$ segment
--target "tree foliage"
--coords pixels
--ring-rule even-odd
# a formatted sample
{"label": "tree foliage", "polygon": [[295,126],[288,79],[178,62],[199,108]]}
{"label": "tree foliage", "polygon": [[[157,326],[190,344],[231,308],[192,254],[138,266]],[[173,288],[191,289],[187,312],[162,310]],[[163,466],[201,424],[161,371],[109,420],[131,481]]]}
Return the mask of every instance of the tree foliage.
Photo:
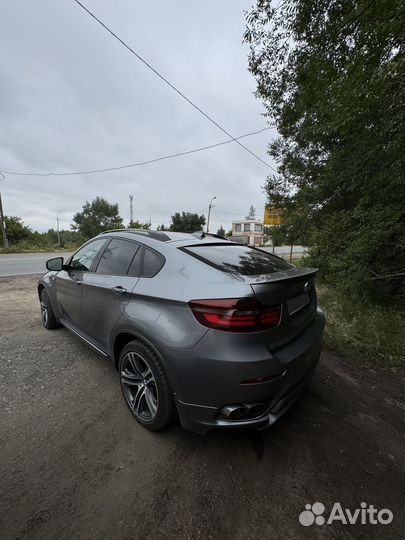
{"label": "tree foliage", "polygon": [[180,232],[186,232],[190,233],[202,230],[206,222],[205,215],[198,215],[197,213],[183,212],[182,213],[176,212],[171,218],[170,230]]}
{"label": "tree foliage", "polygon": [[90,204],[87,200],[83,207],[82,212],[76,213],[73,217],[74,225],[72,225],[73,230],[77,230],[84,238],[88,239],[106,230],[123,227],[123,221],[119,213],[118,204],[111,204],[102,197],[97,197]]}
{"label": "tree foliage", "polygon": [[265,188],[270,203],[285,210],[285,224],[305,235],[312,260],[330,280],[361,295],[377,291],[392,295],[399,294],[403,287],[405,235],[403,225],[405,221],[404,178],[405,159],[404,128],[405,95],[402,85],[405,78],[404,44],[405,12],[402,2],[394,0],[284,0],[275,10],[268,0],[257,0],[257,6],[247,14],[247,27],[244,38],[250,45],[249,68],[257,81],[257,95],[264,103],[266,116],[277,125],[279,137],[270,144],[269,152],[278,164],[278,174],[268,177]]}
{"label": "tree foliage", "polygon": [[[44,232],[33,231],[30,227],[26,225],[20,217],[16,216],[5,216],[7,236],[9,242],[9,246],[12,251],[20,251],[40,249],[53,249],[64,246],[73,249],[83,243],[85,239],[77,231],[60,230],[59,234],[60,242],[58,246],[58,235],[56,230],[51,228]],[[2,237],[0,234],[0,247],[3,247]]]}
{"label": "tree foliage", "polygon": [[226,234],[226,232],[222,225],[221,225],[219,229],[217,230],[217,234],[221,236],[225,236]]}
{"label": "tree foliage", "polygon": [[[19,242],[25,240],[29,239],[33,233],[29,227],[25,225],[20,217],[14,216],[5,216],[6,232],[8,241],[10,246]],[[0,234],[0,240],[3,247],[3,238]]]}
{"label": "tree foliage", "polygon": [[272,245],[275,246],[287,245],[289,241],[288,234],[288,230],[286,226],[282,225],[273,225],[271,226],[264,226],[263,231],[264,239],[267,243],[267,241],[271,241]]}
{"label": "tree foliage", "polygon": [[248,220],[252,220],[256,218],[256,209],[251,205],[249,210],[248,215],[246,215],[245,219]]}
{"label": "tree foliage", "polygon": [[136,221],[130,221],[128,225],[128,228],[139,229],[144,229],[148,230],[151,228],[151,224],[152,223],[148,222],[143,223],[138,220],[134,220]]}

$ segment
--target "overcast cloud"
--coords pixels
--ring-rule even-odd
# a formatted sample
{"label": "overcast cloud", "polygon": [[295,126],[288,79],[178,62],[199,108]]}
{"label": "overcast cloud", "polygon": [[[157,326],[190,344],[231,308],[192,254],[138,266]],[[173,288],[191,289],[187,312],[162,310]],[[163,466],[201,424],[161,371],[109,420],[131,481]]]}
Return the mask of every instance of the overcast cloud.
{"label": "overcast cloud", "polygon": [[[84,12],[73,0],[3,0],[0,5],[0,47],[2,52],[0,70],[0,169],[33,172],[84,170],[102,168],[141,161],[223,141],[227,137],[177,95]],[[7,175],[0,185],[6,215],[18,215],[34,229],[43,230],[55,226],[57,209],[63,219],[63,227],[68,229],[73,215],[85,202],[99,195],[119,204],[120,212],[126,222],[130,219],[128,194],[133,194],[135,218],[144,221],[151,217],[153,228],[160,223],[168,224],[174,211],[193,211],[206,214],[210,197],[218,196],[212,217],[212,230],[223,224],[228,231],[232,219],[243,218],[252,203],[262,216],[265,199],[261,187],[270,171],[236,144],[232,143],[218,148],[145,166],[115,172],[48,178]],[[262,106],[254,96],[255,81],[247,69],[248,47],[241,42],[245,24],[243,11],[249,9],[252,0],[156,1],[152,2],[83,0],[83,3],[183,92],[235,136],[266,127]],[[272,163],[265,149],[275,134],[272,130],[244,139],[244,143],[262,158]]]}

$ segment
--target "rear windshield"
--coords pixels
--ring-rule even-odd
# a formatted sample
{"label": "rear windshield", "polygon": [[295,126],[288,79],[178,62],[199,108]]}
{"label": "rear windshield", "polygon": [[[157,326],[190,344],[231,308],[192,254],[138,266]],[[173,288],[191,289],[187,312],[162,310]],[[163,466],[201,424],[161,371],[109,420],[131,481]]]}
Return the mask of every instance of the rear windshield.
{"label": "rear windshield", "polygon": [[184,250],[203,261],[225,272],[247,276],[255,275],[268,274],[289,269],[293,266],[280,258],[261,250],[242,245],[228,244],[207,244],[186,247]]}

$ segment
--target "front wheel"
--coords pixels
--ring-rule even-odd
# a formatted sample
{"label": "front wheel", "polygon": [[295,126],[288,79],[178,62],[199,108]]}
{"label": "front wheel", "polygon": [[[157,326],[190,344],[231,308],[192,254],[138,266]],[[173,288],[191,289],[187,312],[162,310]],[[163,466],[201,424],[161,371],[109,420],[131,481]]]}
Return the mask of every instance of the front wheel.
{"label": "front wheel", "polygon": [[138,341],[132,341],[125,346],[120,355],[119,370],[122,391],[127,404],[131,412],[138,422],[149,430],[157,431],[167,426],[174,419],[175,409],[173,394],[166,373],[159,357],[147,346],[143,343]]}
{"label": "front wheel", "polygon": [[43,325],[46,329],[51,329],[58,328],[60,325],[54,314],[48,295],[45,289],[43,288],[40,293],[40,300],[41,318]]}

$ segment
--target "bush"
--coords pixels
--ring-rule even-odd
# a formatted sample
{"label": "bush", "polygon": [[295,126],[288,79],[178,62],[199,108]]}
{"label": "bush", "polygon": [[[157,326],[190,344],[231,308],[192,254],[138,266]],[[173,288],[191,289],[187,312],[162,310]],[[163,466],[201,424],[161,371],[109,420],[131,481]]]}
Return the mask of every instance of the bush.
{"label": "bush", "polygon": [[366,365],[383,364],[389,367],[403,366],[405,364],[403,334],[405,317],[400,305],[393,302],[381,303],[356,300],[351,296],[341,292],[330,286],[318,285],[318,301],[321,307],[325,311],[327,322],[324,337],[325,346],[352,360]]}

